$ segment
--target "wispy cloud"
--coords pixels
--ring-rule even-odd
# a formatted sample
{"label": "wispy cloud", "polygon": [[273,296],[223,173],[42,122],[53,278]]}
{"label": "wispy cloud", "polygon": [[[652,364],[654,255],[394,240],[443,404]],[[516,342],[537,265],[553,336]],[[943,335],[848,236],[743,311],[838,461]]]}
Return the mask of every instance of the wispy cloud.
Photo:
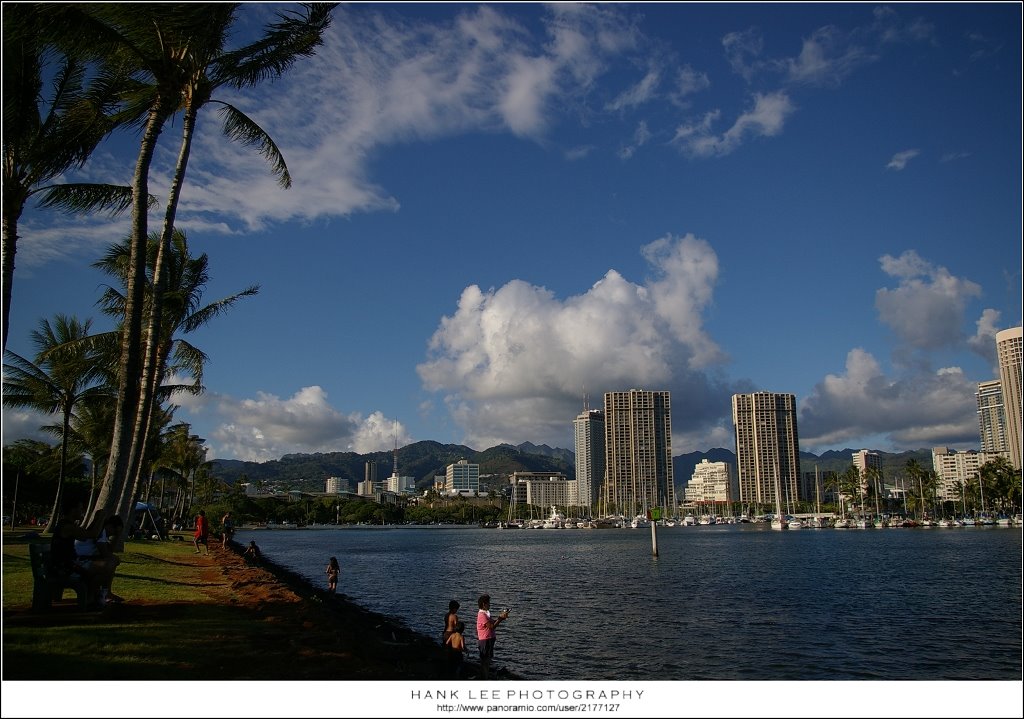
{"label": "wispy cloud", "polygon": [[943,155],[940,159],[941,162],[944,163],[952,162],[971,157],[971,152],[950,152]]}
{"label": "wispy cloud", "polygon": [[916,157],[920,154],[920,150],[916,149],[909,149],[895,153],[886,166],[886,169],[897,171],[902,171],[912,159]]}
{"label": "wispy cloud", "polygon": [[685,153],[697,157],[719,156],[730,154],[749,138],[770,137],[781,133],[789,115],[795,111],[795,107],[785,91],[766,94],[756,93],[753,98],[753,107],[739,116],[731,127],[720,135],[713,133],[712,127],[720,115],[717,110],[707,114],[696,124],[685,124],[678,127],[672,142]]}
{"label": "wispy cloud", "polygon": [[752,27],[745,30],[727,33],[722,39],[722,45],[727,60],[734,72],[738,74],[748,82],[752,81],[755,75],[765,64],[760,56],[763,50],[764,42],[760,29]]}
{"label": "wispy cloud", "polygon": [[850,41],[849,36],[832,26],[817,29],[803,41],[801,52],[797,57],[782,61],[785,71],[786,80],[793,83],[817,85],[838,85],[859,66],[877,59],[877,56],[866,48]]}
{"label": "wispy cloud", "polygon": [[[509,12],[489,6],[470,6],[448,21],[405,20],[366,8],[337,7],[334,22],[316,55],[295,65],[285,82],[226,97],[256,120],[279,143],[294,180],[292,190],[282,191],[256,152],[224,141],[219,132],[219,119],[213,111],[202,114],[178,217],[179,225],[236,231],[262,230],[268,223],[348,216],[355,212],[400,210],[400,200],[373,180],[367,166],[377,152],[396,143],[427,140],[468,132],[506,132],[530,141],[541,140],[576,98],[583,98],[615,57],[636,47],[636,30],[622,11],[606,6],[554,6],[541,15],[541,34],[527,27]],[[175,147],[169,131],[151,184],[160,197],[168,183]]]}
{"label": "wispy cloud", "polygon": [[688,64],[679,69],[676,79],[675,87],[669,96],[674,104],[684,107],[690,103],[690,96],[707,89],[712,85],[707,73],[697,71]]}
{"label": "wispy cloud", "polygon": [[637,83],[623,92],[613,100],[606,105],[606,109],[613,111],[618,111],[639,106],[649,101],[655,96],[660,80],[660,71],[656,68],[651,68],[645,76]]}
{"label": "wispy cloud", "polygon": [[630,143],[627,144],[620,148],[618,155],[621,159],[628,159],[632,157],[636,150],[646,144],[651,138],[651,134],[648,128],[646,121],[641,121],[638,125]]}

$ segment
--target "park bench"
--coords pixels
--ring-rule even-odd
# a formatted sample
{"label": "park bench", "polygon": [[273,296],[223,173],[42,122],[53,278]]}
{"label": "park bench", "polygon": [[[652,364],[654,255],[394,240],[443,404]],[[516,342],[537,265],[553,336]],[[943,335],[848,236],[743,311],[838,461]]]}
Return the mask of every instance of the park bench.
{"label": "park bench", "polygon": [[89,604],[89,589],[87,579],[76,573],[68,573],[57,568],[53,565],[50,545],[42,543],[34,543],[29,546],[32,571],[34,580],[32,603],[33,611],[48,611],[53,601],[61,601],[65,588],[76,591],[79,608],[86,608]]}

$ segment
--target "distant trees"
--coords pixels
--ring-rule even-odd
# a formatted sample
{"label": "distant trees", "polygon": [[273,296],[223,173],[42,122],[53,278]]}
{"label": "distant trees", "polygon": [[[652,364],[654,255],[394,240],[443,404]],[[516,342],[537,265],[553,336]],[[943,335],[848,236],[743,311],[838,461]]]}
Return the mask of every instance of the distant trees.
{"label": "distant trees", "polygon": [[51,515],[50,527],[62,511],[62,494],[74,413],[80,404],[109,394],[109,388],[102,384],[101,363],[88,339],[92,320],[83,320],[58,314],[53,321],[41,320],[39,328],[31,334],[37,350],[34,362],[12,352],[7,352],[3,388],[3,403],[5,407],[31,408],[41,413],[59,416],[60,457],[56,490]]}
{"label": "distant trees", "polygon": [[992,503],[992,507],[998,507],[1003,513],[1010,513],[1021,506],[1021,470],[1014,470],[1008,459],[1004,457],[998,457],[981,466],[979,470],[979,477],[982,487],[989,492],[988,496]]}

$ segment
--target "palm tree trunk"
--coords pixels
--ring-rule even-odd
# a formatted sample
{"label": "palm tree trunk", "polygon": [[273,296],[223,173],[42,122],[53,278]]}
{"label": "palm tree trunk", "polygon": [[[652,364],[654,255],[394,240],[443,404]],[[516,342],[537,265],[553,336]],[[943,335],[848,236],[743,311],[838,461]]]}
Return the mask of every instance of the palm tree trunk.
{"label": "palm tree trunk", "polygon": [[57,487],[52,510],[44,534],[52,534],[62,513],[63,491],[63,485],[65,477],[71,412],[70,407],[65,407],[63,415],[60,454]]}
{"label": "palm tree trunk", "polygon": [[160,351],[164,300],[167,285],[164,267],[173,234],[174,222],[188,163],[196,119],[196,110],[191,108],[184,114],[181,145],[170,189],[161,233],[154,262],[152,295],[150,299],[148,325],[145,335],[146,343],[142,373],[143,381],[136,421],[132,454],[135,465],[135,480],[137,484],[157,400],[158,389],[161,382],[165,363]]}
{"label": "palm tree trunk", "polygon": [[12,188],[5,188],[2,209],[2,303],[2,335],[3,347],[5,351],[9,332],[10,311],[18,236],[18,220],[23,210],[26,198]]}
{"label": "palm tree trunk", "polygon": [[163,109],[161,101],[157,100],[148,115],[132,182],[133,199],[130,265],[126,283],[125,315],[121,338],[118,372],[118,392],[110,454],[104,478],[90,524],[120,507],[134,469],[132,431],[139,407],[142,360],[142,326],[146,277],[148,210],[148,175],[161,129],[171,113]]}

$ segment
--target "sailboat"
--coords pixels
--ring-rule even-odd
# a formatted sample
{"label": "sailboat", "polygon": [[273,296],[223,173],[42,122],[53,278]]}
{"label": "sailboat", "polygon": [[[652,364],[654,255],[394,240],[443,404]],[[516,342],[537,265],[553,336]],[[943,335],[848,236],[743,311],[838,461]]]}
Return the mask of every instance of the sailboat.
{"label": "sailboat", "polygon": [[770,525],[772,530],[780,530],[787,529],[788,525],[783,517],[781,509],[781,488],[779,478],[779,473],[777,461],[776,462],[774,472],[774,482],[776,511]]}
{"label": "sailboat", "polygon": [[826,526],[825,521],[820,512],[820,477],[817,464],[815,466],[815,513],[813,517],[808,520],[806,526],[809,528],[818,529]]}

